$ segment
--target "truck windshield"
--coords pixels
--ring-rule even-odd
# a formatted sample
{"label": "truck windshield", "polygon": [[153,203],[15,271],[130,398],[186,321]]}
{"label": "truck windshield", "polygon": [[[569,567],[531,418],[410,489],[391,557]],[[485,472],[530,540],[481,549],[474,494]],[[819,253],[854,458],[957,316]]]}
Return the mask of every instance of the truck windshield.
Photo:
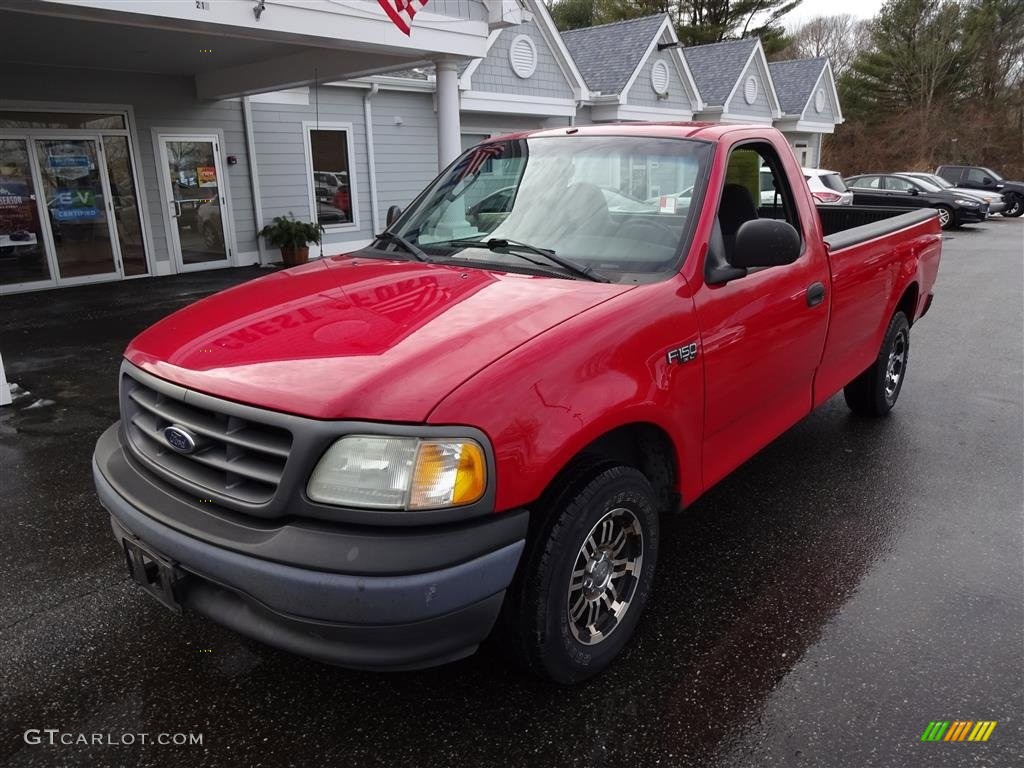
{"label": "truck windshield", "polygon": [[491,264],[507,269],[546,273],[571,278],[605,279],[617,282],[647,282],[676,269],[689,236],[705,184],[711,144],[697,140],[612,136],[568,136],[511,139],[486,143],[470,149],[437,178],[389,230],[433,261]]}

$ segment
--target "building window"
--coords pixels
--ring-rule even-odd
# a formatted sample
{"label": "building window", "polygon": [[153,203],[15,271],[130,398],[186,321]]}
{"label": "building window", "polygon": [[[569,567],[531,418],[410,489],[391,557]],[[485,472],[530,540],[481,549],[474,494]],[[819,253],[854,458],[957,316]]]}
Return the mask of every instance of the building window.
{"label": "building window", "polygon": [[352,125],[335,123],[325,124],[304,123],[307,164],[310,184],[310,205],[315,219],[326,228],[354,228],[358,227],[355,193],[355,174],[352,165],[353,152]]}

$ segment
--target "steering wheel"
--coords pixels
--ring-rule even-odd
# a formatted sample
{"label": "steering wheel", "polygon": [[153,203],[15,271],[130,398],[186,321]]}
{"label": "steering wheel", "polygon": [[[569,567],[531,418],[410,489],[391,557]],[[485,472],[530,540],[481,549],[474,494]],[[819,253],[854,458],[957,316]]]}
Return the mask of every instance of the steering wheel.
{"label": "steering wheel", "polygon": [[[670,248],[676,245],[679,237],[677,233],[662,223],[646,218],[631,218],[622,225],[616,233],[616,237],[626,238],[630,237],[653,244],[661,244]],[[630,229],[637,230],[637,234],[629,235]],[[651,232],[655,233],[655,237],[649,236]]]}

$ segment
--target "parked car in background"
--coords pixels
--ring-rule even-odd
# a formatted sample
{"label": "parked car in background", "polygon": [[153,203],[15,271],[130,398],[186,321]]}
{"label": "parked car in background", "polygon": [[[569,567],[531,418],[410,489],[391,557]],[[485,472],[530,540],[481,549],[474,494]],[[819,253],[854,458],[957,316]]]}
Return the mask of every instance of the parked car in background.
{"label": "parked car in background", "polygon": [[[814,203],[821,205],[853,205],[854,194],[848,189],[839,173],[830,170],[811,168],[801,168],[802,172],[810,190]],[[760,201],[762,205],[772,205],[775,199],[775,190],[772,183],[770,169],[761,168],[761,190]]]}
{"label": "parked car in background", "polygon": [[817,204],[830,205],[853,205],[854,193],[848,189],[840,174],[830,170],[810,168],[803,168],[802,171],[810,189],[812,196]]}
{"label": "parked car in background", "polygon": [[955,194],[966,195],[980,199],[988,203],[990,216],[1004,211],[1006,204],[1001,193],[991,191],[957,187],[942,177],[936,174],[920,172],[901,172],[896,175],[920,179],[935,185],[940,188]]}
{"label": "parked car in background", "polygon": [[959,187],[997,192],[1003,195],[1006,207],[1002,212],[1003,216],[1017,217],[1024,214],[1024,181],[1008,181],[994,171],[986,167],[976,166],[942,165],[935,170],[937,174],[955,186]]}
{"label": "parked car in background", "polygon": [[942,229],[952,229],[967,223],[984,221],[987,216],[987,204],[976,198],[949,192],[922,180],[893,174],[865,174],[845,179],[845,184],[853,190],[855,205],[909,208],[931,207],[938,210]]}

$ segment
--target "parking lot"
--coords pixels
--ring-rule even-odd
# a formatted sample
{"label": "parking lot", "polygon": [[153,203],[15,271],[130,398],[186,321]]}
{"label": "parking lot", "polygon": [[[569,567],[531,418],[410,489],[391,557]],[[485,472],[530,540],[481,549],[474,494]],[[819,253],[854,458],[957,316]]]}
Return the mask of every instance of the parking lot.
{"label": "parking lot", "polygon": [[[538,682],[505,665],[494,648],[445,667],[420,672],[375,674],[332,668],[262,647],[197,616],[172,614],[130,583],[91,482],[90,459],[95,438],[117,417],[116,376],[121,349],[136,332],[179,306],[260,273],[255,267],[4,297],[0,314],[0,343],[8,379],[17,385],[15,406],[0,409],[0,584],[0,763],[5,765],[492,766],[1011,766],[1024,764],[1024,543],[1022,539],[1022,319],[1024,219],[996,219],[947,235],[934,306],[914,330],[908,379],[892,417],[877,422],[854,419],[839,396],[804,420],[682,514],[665,520],[654,595],[634,641],[612,669],[587,685],[569,689]],[[27,729],[55,729],[74,734],[202,733],[202,745],[27,744]],[[998,720],[987,743],[921,743],[930,720]]]}

